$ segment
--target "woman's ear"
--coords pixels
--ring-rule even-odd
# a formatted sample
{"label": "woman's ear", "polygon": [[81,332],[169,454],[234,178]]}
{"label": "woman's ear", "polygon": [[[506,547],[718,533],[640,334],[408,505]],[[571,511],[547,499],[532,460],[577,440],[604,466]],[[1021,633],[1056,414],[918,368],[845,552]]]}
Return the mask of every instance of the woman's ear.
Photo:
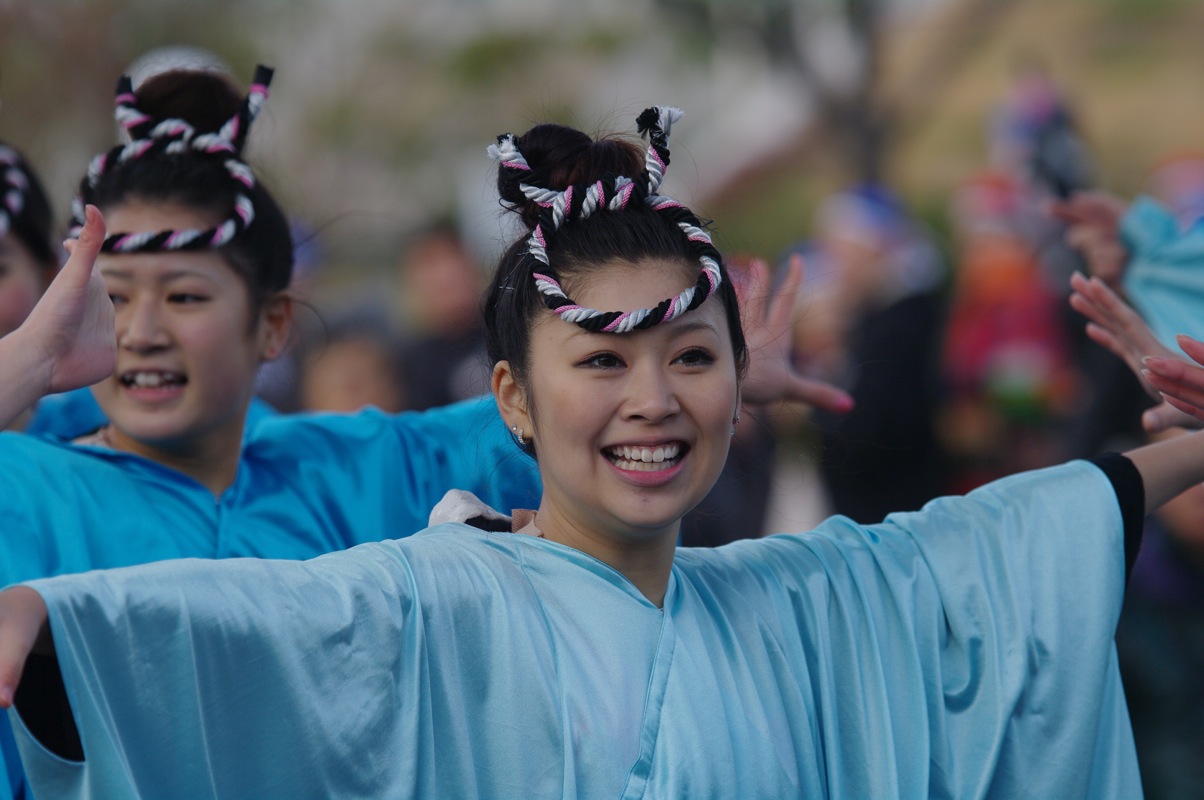
{"label": "woman's ear", "polygon": [[294,305],[292,297],[284,292],[280,292],[266,299],[260,312],[260,357],[265,361],[271,361],[280,356],[288,342],[291,331]]}
{"label": "woman's ear", "polygon": [[491,387],[500,413],[507,427],[524,431],[523,436],[529,438],[533,431],[533,426],[528,412],[526,392],[517,379],[508,361],[503,360],[496,363],[492,372]]}

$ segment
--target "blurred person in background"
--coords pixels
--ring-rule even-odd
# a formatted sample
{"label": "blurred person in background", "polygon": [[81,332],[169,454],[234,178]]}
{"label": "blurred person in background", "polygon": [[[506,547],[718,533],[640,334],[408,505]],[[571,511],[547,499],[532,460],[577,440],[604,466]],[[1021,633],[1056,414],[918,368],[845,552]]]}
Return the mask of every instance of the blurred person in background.
{"label": "blurred person in background", "polygon": [[[43,186],[24,156],[11,146],[0,141],[0,336],[5,336],[18,328],[31,311],[54,276],[59,263],[58,248],[54,241],[53,215]],[[9,421],[7,427],[19,429],[24,427],[32,417],[32,406]]]}
{"label": "blurred person in background", "polygon": [[809,274],[820,274],[818,294],[808,302],[799,322],[800,357],[808,370],[848,390],[856,406],[847,416],[817,412],[813,418],[822,436],[821,470],[833,511],[863,523],[879,522],[889,511],[916,509],[948,489],[945,460],[935,432],[935,415],[939,405],[938,353],[944,322],[944,269],[938,249],[893,193],[881,186],[863,185],[831,195],[817,212]]}
{"label": "blurred person in background", "polygon": [[399,302],[405,324],[406,338],[401,355],[407,407],[418,410],[439,406],[479,395],[489,389],[489,374],[480,309],[481,296],[485,282],[483,273],[452,222],[442,221],[433,224],[416,234],[405,248],[399,263]]}
{"label": "blurred person in background", "polygon": [[990,159],[992,166],[1022,181],[1030,192],[1039,196],[1065,198],[1090,187],[1094,180],[1094,165],[1089,146],[1079,128],[1069,101],[1036,54],[1024,54],[1018,60],[1011,86],[992,116],[989,133]]}
{"label": "blurred person in background", "polygon": [[1129,203],[1107,192],[1083,192],[1052,206],[1052,214],[1068,223],[1067,241],[1083,254],[1089,272],[1126,296],[1165,346],[1173,350],[1178,348],[1174,337],[1179,334],[1200,335],[1200,308],[1204,303],[1204,191],[1204,154],[1196,152],[1172,153],[1153,168],[1148,179],[1149,191]]}
{"label": "blurred person in background", "polygon": [[301,409],[311,411],[355,412],[371,406],[387,413],[398,413],[407,407],[398,340],[383,321],[357,318],[332,322],[327,328],[323,341],[302,357],[299,379],[299,397]]}
{"label": "blurred person in background", "polygon": [[[1051,206],[1051,214],[1066,223],[1066,241],[1082,255],[1084,268],[1131,303],[1151,329],[1161,348],[1183,356],[1177,335],[1204,336],[1201,314],[1204,303],[1204,152],[1186,151],[1169,154],[1153,166],[1147,179],[1147,192],[1129,203],[1106,191],[1081,192]],[[1150,401],[1140,395],[1140,382],[1127,374],[1115,383],[1127,399],[1120,412],[1135,420],[1131,408],[1148,408]],[[1163,404],[1147,411],[1155,417],[1174,418],[1177,412]],[[1161,403],[1161,396],[1153,395],[1154,402]]]}
{"label": "blurred person in background", "polygon": [[[1118,655],[1147,800],[1181,800],[1204,797],[1204,663],[1204,484],[1199,484],[1163,506],[1147,518],[1142,547],[1132,571],[1117,632]],[[1173,428],[1150,437],[1155,441],[1186,435],[1183,428]]]}
{"label": "blurred person in background", "polygon": [[1062,387],[1076,413],[1062,419],[1049,438],[1057,440],[1053,461],[1066,457],[1086,456],[1104,449],[1124,449],[1142,443],[1143,437],[1134,423],[1146,403],[1141,387],[1121,362],[1095,346],[1085,336],[1081,318],[1068,305],[1070,275],[1083,267],[1080,255],[1065,241],[1066,223],[1048,213],[1049,205],[1090,189],[1095,184],[1095,165],[1090,143],[1080,127],[1066,89],[1058,84],[1039,54],[1027,52],[1018,56],[1011,84],[992,117],[988,140],[991,170],[1009,183],[1010,197],[1006,216],[1008,232],[1030,249],[1047,286],[1057,294],[1055,309],[1062,331],[1053,335],[1064,344],[1073,372]]}
{"label": "blurred person in background", "polygon": [[954,226],[952,245],[954,269],[948,322],[940,360],[946,395],[940,417],[941,437],[950,456],[958,490],[964,490],[1006,474],[1056,463],[1069,449],[1061,432],[1074,407],[1078,385],[1063,308],[1063,291],[1042,268],[1022,223],[1027,207],[1022,188],[1007,174],[988,170],[967,180],[953,195],[950,213]]}

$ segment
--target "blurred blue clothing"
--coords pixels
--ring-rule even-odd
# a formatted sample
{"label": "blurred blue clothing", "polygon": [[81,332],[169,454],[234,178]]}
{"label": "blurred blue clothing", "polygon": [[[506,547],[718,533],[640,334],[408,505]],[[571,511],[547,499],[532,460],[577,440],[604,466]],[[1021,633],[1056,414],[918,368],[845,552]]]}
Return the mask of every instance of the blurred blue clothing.
{"label": "blurred blue clothing", "polygon": [[[471,485],[498,508],[535,507],[541,494],[534,462],[519,452],[489,396],[426,412],[389,415],[372,409],[352,415],[267,415],[247,433],[235,482],[219,497],[183,474],[137,455],[15,433],[0,433],[0,534],[3,538],[0,587],[34,578],[185,557],[213,559],[243,556],[301,560],[369,541],[406,536],[427,526],[429,512],[450,487]],[[21,780],[8,724],[0,722],[0,746],[10,767],[7,782],[0,762],[0,799]]]}
{"label": "blurred blue clothing", "polygon": [[[34,416],[24,430],[26,434],[69,440],[92,433],[107,423],[107,418],[88,387],[48,396],[41,399],[35,408]],[[260,420],[278,413],[270,404],[256,396],[252,398],[248,408],[244,430],[244,439],[253,430]]]}
{"label": "blurred blue clothing", "polygon": [[1120,610],[1125,568],[1121,507],[1106,475],[1090,463],[1075,463],[1009,478],[868,527],[835,517],[815,531],[677,552],[662,611],[620,573],[580,551],[530,535],[484,532],[455,522],[307,562],[174,562],[33,583],[46,599],[61,672],[87,760],[64,761],[31,739],[13,711],[33,788],[45,797],[260,797],[721,798],[1140,797],[1141,790],[1111,636]]}
{"label": "blurred blue clothing", "polygon": [[1186,334],[1196,339],[1204,339],[1204,220],[1198,220],[1184,230],[1170,210],[1152,198],[1138,197],[1121,221],[1121,237],[1131,253],[1124,277],[1124,287],[1132,303],[1162,344],[1178,354],[1183,352],[1174,338],[1178,334]]}

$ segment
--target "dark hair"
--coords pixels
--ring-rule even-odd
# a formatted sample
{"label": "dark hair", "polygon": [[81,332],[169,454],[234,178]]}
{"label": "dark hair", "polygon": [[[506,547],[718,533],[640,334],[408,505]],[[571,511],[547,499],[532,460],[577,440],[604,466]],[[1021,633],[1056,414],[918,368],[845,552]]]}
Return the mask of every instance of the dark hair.
{"label": "dark hair", "polygon": [[[0,206],[0,212],[7,220],[8,233],[17,237],[29,251],[33,257],[46,271],[53,271],[59,264],[53,233],[53,214],[44,187],[24,156],[13,147],[0,142],[0,189],[5,195]],[[13,202],[7,202],[11,192]]]}
{"label": "dark hair", "polygon": [[[230,152],[208,153],[187,147],[180,152],[167,152],[162,148],[150,148],[144,154],[119,162],[110,155],[110,165],[96,176],[81,180],[80,198],[104,210],[131,202],[174,203],[224,220],[231,215],[240,192],[249,198],[254,210],[254,220],[217,251],[247,284],[252,308],[258,310],[268,297],[288,287],[293,268],[293,241],[286,215],[267,189],[256,179],[250,188],[233,179],[225,164],[231,156]],[[151,77],[135,92],[137,110],[155,120],[180,119],[192,126],[198,134],[215,133],[242,107],[243,97],[227,77],[212,71],[174,70]],[[241,151],[232,156],[241,160]]]}
{"label": "dark hair", "polygon": [[[530,169],[499,168],[497,185],[501,203],[519,215],[528,230],[508,247],[500,260],[483,306],[490,362],[508,361],[520,383],[525,381],[529,364],[530,333],[539,313],[547,308],[532,278],[532,258],[528,255],[529,235],[547,211],[525,194],[520,182],[561,192],[569,187],[584,187],[599,181],[612,184],[617,175],[638,180],[645,169],[645,149],[635,142],[611,136],[596,141],[576,129],[554,124],[540,124],[513,140]],[[597,265],[618,260],[634,263],[650,258],[683,264],[683,273],[698,267],[696,249],[678,224],[681,219],[701,228],[701,222],[687,209],[676,205],[667,211],[654,209],[640,200],[617,210],[600,210],[583,218],[574,216],[547,237],[547,258],[564,285],[579,284]],[[734,286],[716,253],[722,280],[714,291],[724,306],[739,375],[743,375],[747,365],[747,351]]]}

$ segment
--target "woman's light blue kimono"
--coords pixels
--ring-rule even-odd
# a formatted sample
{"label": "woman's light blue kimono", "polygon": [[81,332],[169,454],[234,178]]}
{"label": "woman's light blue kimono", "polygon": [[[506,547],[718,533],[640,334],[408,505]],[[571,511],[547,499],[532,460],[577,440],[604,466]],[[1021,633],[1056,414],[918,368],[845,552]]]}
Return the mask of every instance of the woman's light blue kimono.
{"label": "woman's light blue kimono", "polygon": [[1141,792],[1112,640],[1125,580],[1121,513],[1111,483],[1095,465],[1078,462],[997,481],[963,498],[946,498],[868,528],[837,517],[810,533],[744,541],[712,550],[678,551],[662,611],[617,572],[579,551],[532,536],[484,532],[455,523],[305,562],[176,562],[39,581],[86,759],[78,764],[52,756],[22,730],[18,736],[35,791],[42,797],[535,798],[1132,798]]}
{"label": "woman's light blue kimono", "polygon": [[[369,541],[405,536],[426,526],[429,512],[449,488],[469,483],[501,508],[528,506],[539,498],[538,476],[532,461],[519,452],[496,411],[493,399],[488,397],[426,412],[389,415],[371,410],[352,415],[307,415],[263,417],[246,437],[235,482],[217,499],[202,485],[176,471],[134,455],[17,434],[0,434],[0,587],[34,578],[187,557],[213,559],[245,556],[301,560]],[[0,719],[0,798],[19,796],[20,771],[8,724]]]}
{"label": "woman's light blue kimono", "polygon": [[1152,198],[1139,197],[1122,220],[1121,235],[1131,254],[1124,276],[1124,288],[1134,306],[1150,326],[1159,341],[1176,353],[1183,353],[1174,338],[1179,334],[1186,334],[1197,339],[1204,339],[1204,220],[1199,220],[1184,231],[1171,212]]}

